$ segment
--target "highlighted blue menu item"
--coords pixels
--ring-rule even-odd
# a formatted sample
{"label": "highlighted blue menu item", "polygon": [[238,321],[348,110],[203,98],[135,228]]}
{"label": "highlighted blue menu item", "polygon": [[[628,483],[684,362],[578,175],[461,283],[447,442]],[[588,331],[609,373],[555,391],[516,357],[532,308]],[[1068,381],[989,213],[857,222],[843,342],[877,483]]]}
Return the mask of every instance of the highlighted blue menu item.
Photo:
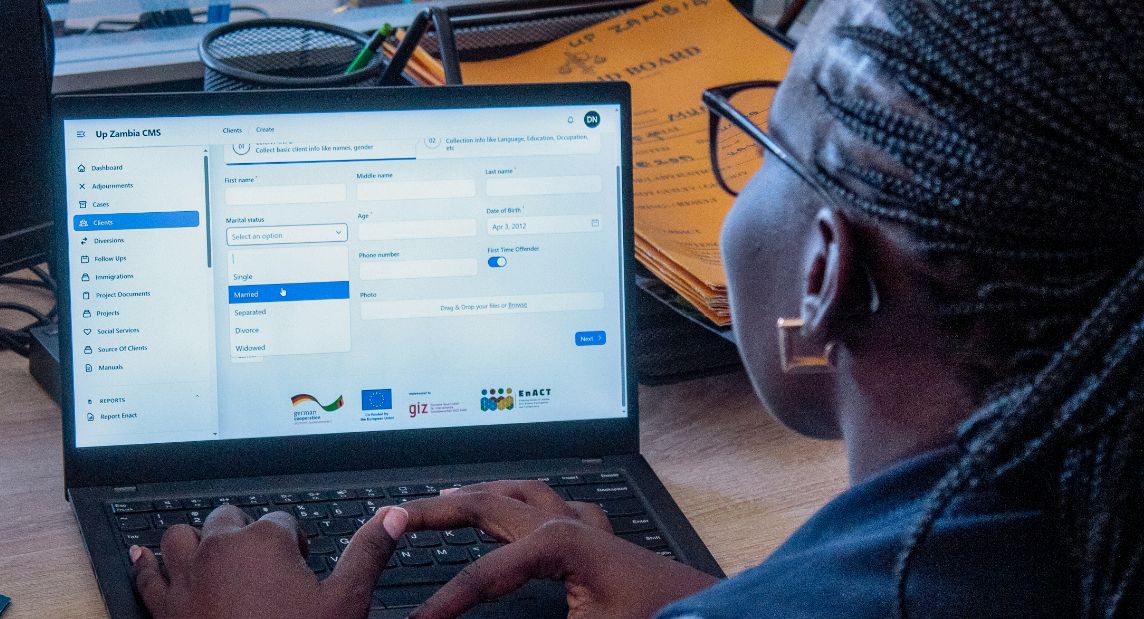
{"label": "highlighted blue menu item", "polygon": [[576,346],[600,346],[606,344],[606,333],[603,331],[588,331],[586,332],[577,332],[575,335],[575,342]]}
{"label": "highlighted blue menu item", "polygon": [[91,215],[75,215],[73,222],[73,226],[76,231],[128,230],[139,229],[184,228],[198,227],[200,222],[200,215],[198,211],[169,211],[161,212],[124,213]]}
{"label": "highlighted blue menu item", "polygon": [[229,286],[228,295],[230,304],[261,303],[349,299],[349,281],[335,281],[329,282],[289,283],[275,284]]}

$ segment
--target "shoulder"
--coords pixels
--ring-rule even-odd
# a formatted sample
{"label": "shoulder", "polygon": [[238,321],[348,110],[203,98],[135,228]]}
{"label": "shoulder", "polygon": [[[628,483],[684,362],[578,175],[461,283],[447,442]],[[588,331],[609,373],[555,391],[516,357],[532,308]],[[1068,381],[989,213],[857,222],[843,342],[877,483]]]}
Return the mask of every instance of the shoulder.
{"label": "shoulder", "polygon": [[[897,595],[894,567],[903,548],[903,540],[921,514],[928,491],[952,463],[953,449],[921,455],[845,492],[819,511],[764,563],[665,610],[661,617],[826,617],[887,617],[895,614]],[[906,601],[911,617],[1020,616],[1066,616],[1077,598],[1064,549],[1052,519],[1042,507],[1036,492],[1022,493],[1019,488],[982,489],[958,501],[936,524],[933,532],[918,551],[907,584]]]}

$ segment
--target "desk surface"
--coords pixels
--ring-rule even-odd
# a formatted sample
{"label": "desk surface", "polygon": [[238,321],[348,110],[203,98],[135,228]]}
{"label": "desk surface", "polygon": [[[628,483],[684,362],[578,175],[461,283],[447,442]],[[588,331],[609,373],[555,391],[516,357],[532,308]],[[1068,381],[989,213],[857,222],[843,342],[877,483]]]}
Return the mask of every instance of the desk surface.
{"label": "desk surface", "polygon": [[[760,562],[814,511],[846,486],[846,468],[841,444],[800,438],[769,417],[756,399],[742,372],[672,385],[640,388],[642,451],[724,570],[731,575]],[[26,360],[8,351],[0,354],[0,592],[14,599],[3,619],[26,617],[102,617],[107,616],[74,519],[63,497],[60,411],[28,374]],[[50,307],[50,297],[45,293],[0,287],[0,298]],[[5,312],[0,315],[0,326],[19,326],[24,318]]]}

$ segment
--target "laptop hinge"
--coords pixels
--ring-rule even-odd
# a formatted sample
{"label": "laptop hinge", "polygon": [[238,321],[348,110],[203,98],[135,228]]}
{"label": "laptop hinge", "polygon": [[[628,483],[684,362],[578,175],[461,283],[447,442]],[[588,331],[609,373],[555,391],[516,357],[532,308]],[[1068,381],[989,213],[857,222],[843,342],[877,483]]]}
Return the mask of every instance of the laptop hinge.
{"label": "laptop hinge", "polygon": [[137,486],[121,486],[119,487],[115,487],[112,489],[114,493],[128,493],[137,492]]}
{"label": "laptop hinge", "polygon": [[602,464],[603,460],[600,458],[581,458],[581,462],[585,464]]}

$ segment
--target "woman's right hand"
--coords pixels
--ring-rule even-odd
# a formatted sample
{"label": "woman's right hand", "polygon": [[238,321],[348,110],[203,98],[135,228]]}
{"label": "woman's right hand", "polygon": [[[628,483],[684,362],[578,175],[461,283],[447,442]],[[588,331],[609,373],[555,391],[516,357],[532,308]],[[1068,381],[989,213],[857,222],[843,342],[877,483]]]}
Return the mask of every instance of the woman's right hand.
{"label": "woman's right hand", "polygon": [[481,602],[501,597],[525,585],[532,578],[564,581],[570,617],[649,617],[666,604],[705,589],[718,579],[614,536],[607,518],[599,507],[585,503],[566,502],[542,481],[500,481],[477,484],[403,504],[410,516],[407,530],[439,530],[473,526],[509,544],[487,554],[468,566],[412,613],[411,617],[431,619],[456,617]]}

